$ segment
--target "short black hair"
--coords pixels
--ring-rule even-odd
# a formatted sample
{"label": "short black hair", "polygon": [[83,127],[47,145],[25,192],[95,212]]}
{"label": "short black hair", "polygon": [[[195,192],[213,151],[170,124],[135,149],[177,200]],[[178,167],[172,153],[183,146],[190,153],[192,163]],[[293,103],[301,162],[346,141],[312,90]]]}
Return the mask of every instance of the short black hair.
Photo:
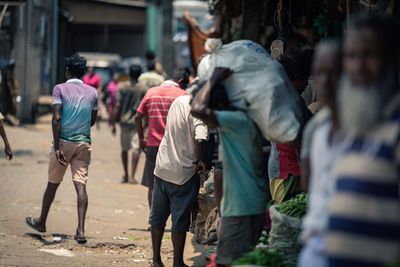
{"label": "short black hair", "polygon": [[311,69],[313,54],[313,49],[305,49],[303,50],[293,50],[287,53],[283,54],[279,60],[283,66],[288,76],[291,81],[304,80],[308,79],[311,73]]}
{"label": "short black hair", "polygon": [[189,83],[189,75],[185,68],[179,68],[175,69],[172,76],[172,80],[175,80],[173,81],[178,82],[179,80],[183,80],[182,83],[186,85]]}
{"label": "short black hair", "polygon": [[399,24],[393,17],[386,15],[382,15],[375,12],[362,12],[353,16],[349,26],[349,30],[355,30],[365,28],[369,28],[375,30],[378,34],[380,38],[379,42],[384,53],[386,57],[392,58],[394,59],[393,55],[400,46],[400,38],[399,34],[400,32],[400,28]]}
{"label": "short black hair", "polygon": [[148,71],[154,71],[155,69],[155,63],[152,59],[152,61],[150,61],[147,63],[147,67]]}
{"label": "short black hair", "polygon": [[141,74],[142,70],[141,66],[134,64],[130,66],[129,70],[129,74],[132,80],[133,79],[138,79]]}
{"label": "short black hair", "polygon": [[65,65],[67,70],[72,77],[76,78],[80,78],[84,75],[86,67],[86,60],[85,58],[80,56],[76,53],[71,56],[67,58],[65,58]]}
{"label": "short black hair", "polygon": [[155,53],[153,51],[149,50],[148,49],[145,53],[145,58],[148,60],[154,60],[155,58]]}

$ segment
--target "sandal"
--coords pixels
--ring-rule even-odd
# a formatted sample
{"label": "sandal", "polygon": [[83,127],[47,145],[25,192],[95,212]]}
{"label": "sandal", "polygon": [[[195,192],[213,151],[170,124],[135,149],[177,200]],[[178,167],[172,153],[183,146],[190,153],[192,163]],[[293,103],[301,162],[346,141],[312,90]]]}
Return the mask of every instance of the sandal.
{"label": "sandal", "polygon": [[46,229],[42,229],[38,228],[37,224],[35,223],[34,218],[33,216],[30,216],[26,217],[25,221],[27,225],[37,231],[42,233],[46,232]]}
{"label": "sandal", "polygon": [[76,235],[75,234],[74,238],[78,243],[79,244],[83,244],[87,242],[87,241],[86,237],[82,236],[84,237],[79,237]]}
{"label": "sandal", "polygon": [[121,183],[123,184],[128,183],[128,178],[127,178],[124,176],[122,176]]}

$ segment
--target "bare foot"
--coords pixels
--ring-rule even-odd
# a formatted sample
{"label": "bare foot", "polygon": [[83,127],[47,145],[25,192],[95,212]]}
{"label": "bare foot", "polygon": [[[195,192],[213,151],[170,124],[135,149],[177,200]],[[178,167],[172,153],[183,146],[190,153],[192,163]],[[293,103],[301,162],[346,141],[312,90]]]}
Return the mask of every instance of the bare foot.
{"label": "bare foot", "polygon": [[129,183],[132,184],[138,184],[138,183],[134,178],[133,176],[130,180],[129,178]]}

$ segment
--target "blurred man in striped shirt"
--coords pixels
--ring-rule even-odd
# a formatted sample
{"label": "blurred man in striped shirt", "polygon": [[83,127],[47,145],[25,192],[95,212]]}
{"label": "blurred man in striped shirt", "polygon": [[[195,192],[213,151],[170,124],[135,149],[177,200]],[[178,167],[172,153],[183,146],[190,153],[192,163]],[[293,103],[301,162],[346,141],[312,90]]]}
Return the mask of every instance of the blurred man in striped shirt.
{"label": "blurred man in striped shirt", "polygon": [[362,266],[384,266],[399,260],[400,250],[400,198],[399,194],[400,178],[400,96],[398,82],[398,72],[399,34],[400,30],[393,19],[369,13],[356,16],[348,30],[344,45],[343,69],[344,75],[338,94],[339,121],[342,128],[348,135],[349,146],[336,164],[334,174],[336,182],[336,188],[330,204],[325,249],[328,265],[333,267]]}

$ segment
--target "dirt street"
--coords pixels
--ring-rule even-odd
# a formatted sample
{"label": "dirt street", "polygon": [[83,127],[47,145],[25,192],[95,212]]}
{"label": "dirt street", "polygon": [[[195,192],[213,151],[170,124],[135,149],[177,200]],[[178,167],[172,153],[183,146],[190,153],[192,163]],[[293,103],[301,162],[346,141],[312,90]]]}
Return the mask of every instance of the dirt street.
{"label": "dirt street", "polygon": [[[122,168],[120,161],[119,135],[112,137],[107,123],[102,123],[100,129],[92,128],[92,139],[93,145],[92,160],[89,170],[88,190],[89,204],[86,225],[86,233],[88,240],[87,245],[78,245],[73,238],[77,224],[76,195],[71,178],[70,170],[68,169],[63,182],[60,186],[49,214],[47,225],[47,233],[41,234],[26,226],[24,219],[29,215],[39,216],[41,201],[47,181],[48,157],[52,136],[50,124],[50,116],[45,116],[35,125],[19,127],[5,127],[14,153],[14,159],[10,162],[5,159],[3,142],[0,143],[0,266],[63,266],[149,266],[152,257],[150,232],[146,230],[149,211],[146,197],[147,189],[139,185],[121,184]],[[185,261],[190,266],[205,266],[204,249],[192,241],[192,235],[189,233],[185,250]],[[172,249],[170,227],[168,222],[162,246],[162,257],[166,266],[172,266]],[[142,153],[139,170],[136,174],[136,179],[140,180],[145,158]]]}

